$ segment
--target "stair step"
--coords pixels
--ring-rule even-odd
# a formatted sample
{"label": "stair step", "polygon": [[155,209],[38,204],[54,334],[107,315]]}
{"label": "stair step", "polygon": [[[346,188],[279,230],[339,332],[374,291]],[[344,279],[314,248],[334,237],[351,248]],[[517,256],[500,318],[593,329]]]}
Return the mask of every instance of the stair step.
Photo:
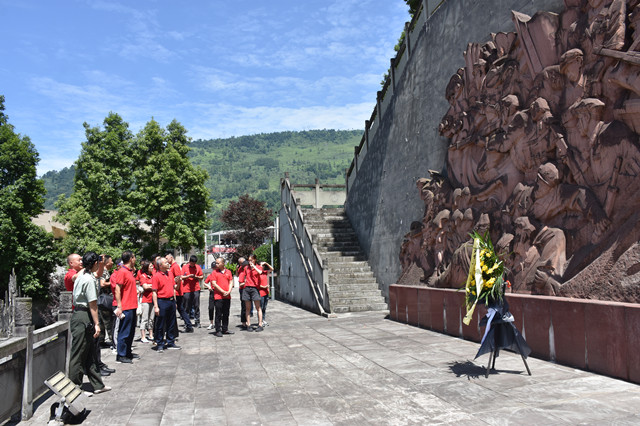
{"label": "stair step", "polygon": [[356,237],[355,233],[343,233],[339,234],[314,234],[316,237],[319,244],[331,242],[346,241],[357,241],[357,237]]}
{"label": "stair step", "polygon": [[318,244],[317,247],[319,251],[355,251],[360,249],[359,244],[346,241],[341,242],[337,242],[329,244]]}
{"label": "stair step", "polygon": [[339,277],[356,278],[369,277],[373,278],[373,273],[369,270],[370,271],[365,271],[341,272],[330,272],[329,274],[329,278],[341,278]]}
{"label": "stair step", "polygon": [[331,287],[330,300],[333,301],[338,299],[351,298],[373,298],[381,299],[382,295],[380,290],[375,290],[371,289],[365,290],[337,290]]}
{"label": "stair step", "polygon": [[333,209],[312,209],[306,208],[302,210],[305,226],[313,237],[317,250],[328,268],[329,288],[329,298],[333,312],[358,312],[371,310],[382,311],[389,310],[387,305],[365,255],[361,250],[357,237],[343,208]]}
{"label": "stair step", "polygon": [[370,270],[370,267],[368,262],[364,260],[357,261],[355,260],[350,260],[344,261],[340,258],[335,260],[327,261],[327,266],[331,269],[338,269],[342,270],[348,268],[366,268]]}
{"label": "stair step", "polygon": [[373,305],[381,303],[384,303],[384,299],[380,297],[374,299],[372,298],[361,298],[356,297],[352,298],[339,298],[330,300],[330,305],[336,306],[347,305]]}
{"label": "stair step", "polygon": [[305,224],[308,230],[314,234],[332,234],[330,235],[336,234],[340,235],[345,234],[354,234],[352,227],[350,225],[342,227],[336,226],[335,227],[331,226],[327,226],[327,224],[319,224],[315,225],[306,223]]}
{"label": "stair step", "polygon": [[364,281],[362,282],[333,283],[329,283],[331,293],[337,292],[338,293],[343,292],[366,291],[375,291],[379,292],[378,285],[375,281]]}
{"label": "stair step", "polygon": [[341,305],[332,306],[332,311],[336,313],[361,312],[368,311],[388,311],[388,307],[386,303],[371,303],[373,304]]}
{"label": "stair step", "polygon": [[342,249],[333,250],[322,247],[321,249],[319,246],[318,251],[321,255],[325,253],[330,254],[337,254],[343,256],[357,256],[362,254],[360,250],[340,250]]}
{"label": "stair step", "polygon": [[330,263],[333,262],[339,262],[362,261],[366,261],[366,256],[363,254],[348,256],[344,256],[337,254],[321,253],[322,259]]}
{"label": "stair step", "polygon": [[341,268],[329,263],[328,266],[328,270],[330,275],[339,276],[346,274],[363,273],[372,273],[372,269],[368,266],[363,266],[359,267],[355,266],[346,266]]}

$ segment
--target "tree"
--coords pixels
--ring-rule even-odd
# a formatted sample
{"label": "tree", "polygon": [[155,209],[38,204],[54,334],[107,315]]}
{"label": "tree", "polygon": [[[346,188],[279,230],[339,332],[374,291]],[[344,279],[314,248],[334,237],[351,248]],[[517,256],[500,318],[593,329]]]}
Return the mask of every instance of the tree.
{"label": "tree", "polygon": [[269,234],[268,227],[272,224],[273,216],[273,212],[265,207],[265,202],[251,198],[247,193],[239,197],[238,201],[231,201],[226,209],[222,211],[221,220],[227,228],[234,231],[232,238],[239,240],[241,244],[237,249],[238,256],[247,256],[252,253],[254,249],[262,244],[264,240]]}
{"label": "tree", "polygon": [[117,114],[112,112],[103,120],[104,130],[84,124],[86,138],[79,157],[75,164],[75,172],[73,191],[68,199],[61,196],[57,204],[59,210],[58,219],[68,224],[68,234],[63,242],[65,253],[93,251],[100,252],[104,251],[113,254],[136,247],[141,233],[135,222],[136,217],[133,206],[129,199],[129,194],[134,183],[131,171],[134,165],[132,159],[132,134],[127,123]]}
{"label": "tree", "polygon": [[165,130],[152,118],[137,135],[134,145],[136,167],[134,171],[135,187],[130,196],[138,215],[151,229],[147,239],[147,252],[157,252],[161,247],[161,237],[166,238],[170,247],[188,250],[192,247],[202,247],[204,243],[204,232],[209,222],[205,214],[211,207],[210,195],[205,185],[208,175],[205,171],[193,165],[188,157],[190,140],[185,129],[176,119],[170,123]]}
{"label": "tree", "polygon": [[34,297],[44,297],[47,292],[49,275],[60,261],[60,254],[52,235],[31,222],[31,218],[41,213],[44,202],[44,183],[36,177],[36,167],[39,160],[39,155],[28,137],[15,133],[14,126],[8,123],[8,118],[4,113],[4,96],[0,96],[0,245],[2,252],[0,259],[0,288],[3,294],[7,287],[12,269],[16,272],[18,284],[26,295]]}
{"label": "tree", "polygon": [[418,11],[422,0],[405,0],[405,2],[409,7],[409,12],[412,18]]}

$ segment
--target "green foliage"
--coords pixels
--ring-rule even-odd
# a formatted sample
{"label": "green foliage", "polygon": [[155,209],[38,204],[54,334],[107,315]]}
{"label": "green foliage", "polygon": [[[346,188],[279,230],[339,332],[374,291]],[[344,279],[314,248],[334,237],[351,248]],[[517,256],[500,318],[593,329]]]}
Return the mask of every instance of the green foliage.
{"label": "green foliage", "polygon": [[187,250],[192,246],[203,246],[203,230],[209,225],[204,212],[211,206],[208,192],[204,184],[207,178],[206,172],[192,165],[188,157],[190,139],[186,135],[186,129],[175,120],[164,129],[153,119],[134,137],[129,130],[129,125],[118,114],[110,113],[104,121],[104,130],[84,124],[87,141],[83,143],[80,156],[76,162],[73,191],[68,198],[61,196],[57,204],[61,221],[68,224],[68,235],[63,242],[65,253],[84,252],[90,250],[116,255],[127,249],[138,250],[143,246],[146,256],[161,249],[160,241],[163,237],[168,241],[167,246]]}
{"label": "green foliage", "polygon": [[148,234],[147,247],[152,252],[156,252],[161,248],[160,237],[165,237],[171,247],[187,250],[192,247],[202,247],[204,243],[204,229],[209,227],[205,213],[211,206],[210,195],[204,183],[208,177],[207,173],[199,167],[195,167],[188,158],[190,139],[185,128],[174,119],[164,131],[155,120],[151,120],[138,135],[134,144],[136,166],[133,172],[135,187],[130,194],[130,198],[134,204],[139,217],[143,218],[152,231]]}
{"label": "green foliage", "polygon": [[[329,130],[313,130],[301,132],[289,131],[210,140],[194,140],[189,145],[189,151],[187,155],[193,165],[207,172],[209,176],[205,184],[213,204],[206,212],[214,232],[225,228],[220,218],[221,211],[233,200],[237,200],[239,195],[247,192],[257,199],[266,202],[266,207],[276,212],[280,210],[280,179],[289,171],[292,183],[311,184],[317,178],[326,184],[344,184],[344,173],[353,158],[353,147],[359,144],[362,136],[362,130],[345,131]],[[52,181],[56,172],[43,176],[45,182]],[[49,203],[52,194],[47,194]]]}
{"label": "green foliage", "polygon": [[199,165],[210,173],[207,185],[211,192],[213,207],[211,217],[213,231],[224,229],[224,224],[218,219],[220,213],[233,200],[237,200],[238,195],[249,192],[257,199],[266,202],[266,207],[276,212],[280,210],[280,179],[284,177],[284,172],[289,172],[292,183],[311,184],[317,178],[327,184],[345,184],[345,171],[353,158],[353,147],[359,144],[362,136],[362,131],[313,130],[300,132],[289,131],[273,133],[267,133],[223,139],[197,140],[192,142],[190,156],[194,164]]}
{"label": "green foliage", "polygon": [[55,202],[59,197],[61,195],[69,196],[73,190],[73,184],[75,173],[75,166],[73,165],[69,167],[66,167],[59,171],[50,171],[45,173],[42,177],[46,192],[44,208],[48,210],[51,210],[55,208]]}
{"label": "green foliage", "polygon": [[129,200],[129,192],[133,184],[131,170],[133,166],[132,151],[132,136],[128,124],[118,114],[110,113],[104,120],[104,130],[84,124],[86,139],[82,144],[81,154],[75,164],[76,173],[74,179],[73,191],[68,198],[60,198],[58,204],[58,220],[67,224],[68,230],[67,237],[62,241],[65,253],[77,252],[81,253],[91,250],[99,252],[105,251],[114,252],[135,248],[140,231],[136,225],[134,207]]}
{"label": "green foliage", "polygon": [[[409,13],[411,18],[413,18],[420,8],[421,0],[404,0],[409,8]],[[399,52],[401,47],[404,42],[406,36],[404,28],[398,40],[398,41],[394,47],[394,52]],[[384,73],[383,78],[380,84],[381,84],[382,88],[389,76],[389,72],[388,71]]]}
{"label": "green foliage", "polygon": [[236,263],[228,263],[224,266],[231,271],[233,275],[236,275],[237,270],[239,265]]}
{"label": "green foliage", "polygon": [[239,197],[238,201],[232,201],[226,209],[222,211],[221,218],[222,222],[230,229],[236,230],[231,237],[238,240],[241,244],[237,248],[237,256],[247,256],[252,253],[254,249],[260,245],[269,234],[269,230],[265,229],[271,225],[272,221],[273,212],[265,207],[265,202],[251,198],[247,193]]}
{"label": "green foliage", "polygon": [[407,5],[409,8],[409,13],[412,18],[418,11],[422,0],[404,0]]}
{"label": "green foliage", "polygon": [[8,118],[4,113],[4,96],[0,96],[0,243],[3,253],[0,259],[0,289],[3,295],[7,287],[11,270],[15,270],[18,284],[25,295],[37,298],[45,297],[47,293],[49,275],[60,261],[60,254],[52,235],[31,222],[31,218],[41,213],[44,201],[44,185],[42,180],[36,178],[36,166],[39,161],[38,153],[28,137],[17,134],[13,125],[8,123]]}
{"label": "green foliage", "polygon": [[274,269],[274,271],[279,271],[280,264],[279,259],[279,243],[275,243],[273,246],[273,256],[274,254],[273,264],[271,261],[271,243],[270,243],[259,246],[254,252],[259,262],[266,262],[270,264]]}

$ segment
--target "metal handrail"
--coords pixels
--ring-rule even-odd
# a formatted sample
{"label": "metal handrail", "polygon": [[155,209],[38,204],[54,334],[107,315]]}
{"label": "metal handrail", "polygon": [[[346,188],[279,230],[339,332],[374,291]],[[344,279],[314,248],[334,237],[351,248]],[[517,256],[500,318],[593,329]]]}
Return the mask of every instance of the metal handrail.
{"label": "metal handrail", "polygon": [[302,212],[293,195],[289,179],[285,177],[282,182],[281,189],[281,199],[297,248],[302,260],[304,268],[312,290],[317,307],[321,315],[328,315],[329,308],[326,303],[328,299],[328,276],[324,266],[323,261],[316,247],[313,243],[311,235],[307,227],[304,223],[304,218]]}

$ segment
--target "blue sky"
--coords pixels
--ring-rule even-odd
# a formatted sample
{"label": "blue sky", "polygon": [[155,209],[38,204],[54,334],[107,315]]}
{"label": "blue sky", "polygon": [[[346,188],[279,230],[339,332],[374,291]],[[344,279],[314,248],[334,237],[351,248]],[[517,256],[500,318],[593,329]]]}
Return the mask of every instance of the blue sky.
{"label": "blue sky", "polygon": [[271,0],[170,2],[162,0],[133,1],[69,0],[0,0],[1,26],[0,94],[5,95],[6,113],[18,132],[30,137],[40,154],[39,174],[71,165],[78,155],[84,136],[83,122],[99,126],[110,111],[120,114],[136,134],[153,116],[163,127],[175,118],[187,128],[192,138],[216,138],[286,130],[333,129],[361,129],[374,108],[376,92],[394,54],[393,48],[409,16],[403,0]]}

